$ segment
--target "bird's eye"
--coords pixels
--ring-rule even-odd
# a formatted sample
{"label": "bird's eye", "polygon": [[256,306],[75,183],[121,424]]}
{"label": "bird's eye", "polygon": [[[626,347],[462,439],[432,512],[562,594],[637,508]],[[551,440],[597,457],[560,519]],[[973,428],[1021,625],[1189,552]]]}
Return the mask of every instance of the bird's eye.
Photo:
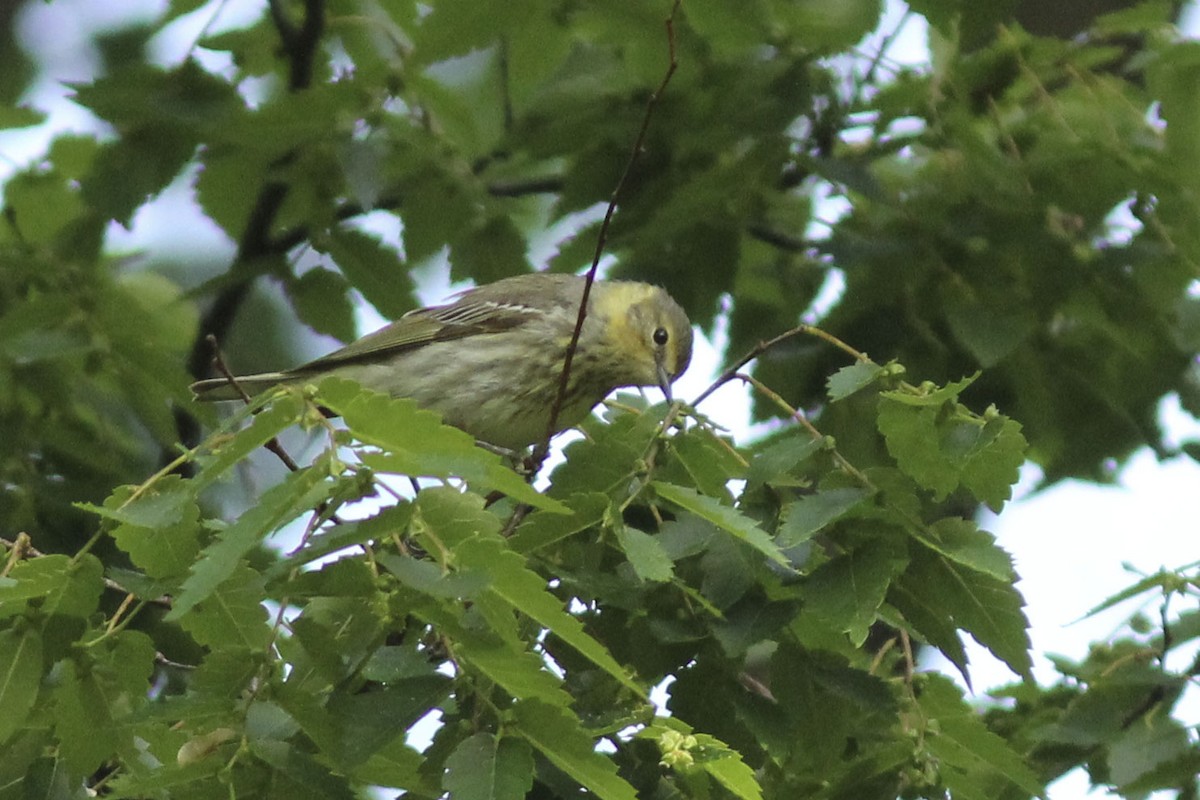
{"label": "bird's eye", "polygon": [[669,332],[664,328],[659,326],[653,333],[652,338],[656,345],[663,346],[669,341]]}

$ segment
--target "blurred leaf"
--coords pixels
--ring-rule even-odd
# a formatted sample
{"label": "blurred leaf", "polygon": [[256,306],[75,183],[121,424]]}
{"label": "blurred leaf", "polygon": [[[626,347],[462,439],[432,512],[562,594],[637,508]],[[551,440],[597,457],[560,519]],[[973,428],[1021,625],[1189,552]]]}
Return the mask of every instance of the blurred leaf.
{"label": "blurred leaf", "polygon": [[827,383],[829,400],[833,402],[843,399],[873,383],[881,373],[883,368],[875,363],[860,361],[842,368],[828,378]]}
{"label": "blurred leaf", "polygon": [[655,481],[652,485],[658,496],[683,508],[705,519],[749,545],[779,565],[788,566],[788,561],[768,535],[750,519],[740,514],[736,509],[722,504],[717,500],[701,495],[694,490],[661,482]]}
{"label": "blurred leaf", "polygon": [[616,528],[616,535],[619,543],[635,572],[641,580],[653,582],[669,581],[673,575],[672,561],[657,538],[635,528],[622,525]]}
{"label": "blurred leaf", "polygon": [[779,527],[777,535],[779,547],[786,549],[809,540],[813,535],[853,509],[873,493],[869,489],[850,487],[822,489],[813,494],[802,496],[783,509],[784,520]]}
{"label": "blurred leaf", "polygon": [[447,760],[443,786],[454,800],[521,800],[532,787],[534,764],[528,745],[524,742],[508,737],[499,739],[488,733],[479,733],[464,740]]}
{"label": "blurred leaf", "polygon": [[806,610],[827,621],[834,630],[848,634],[853,645],[860,648],[864,643],[892,581],[907,565],[908,559],[902,548],[884,540],[874,545],[858,547],[823,564],[814,571],[806,583]]}
{"label": "blurred leaf", "polygon": [[265,492],[259,502],[218,535],[217,540],[205,548],[181,586],[167,618],[180,621],[193,606],[210,596],[214,589],[233,575],[246,555],[266,537],[275,532],[287,522],[313,509],[330,494],[333,485],[328,481],[329,467],[327,458],[311,466],[290,474],[280,483]]}
{"label": "blurred leaf", "polygon": [[351,285],[355,288],[386,318],[397,319],[417,306],[414,300],[414,288],[404,263],[395,251],[386,247],[379,239],[356,230],[347,228],[335,228],[325,244],[328,253]]}
{"label": "blurred leaf", "polygon": [[40,634],[34,629],[28,628],[22,632],[15,630],[0,631],[0,745],[5,742],[23,726],[37,698],[42,675],[42,651]]}
{"label": "blurred leaf", "polygon": [[308,270],[301,276],[286,283],[289,298],[299,317],[317,332],[332,336],[343,342],[348,342],[358,338],[353,306],[348,296],[349,284],[340,276],[333,272],[318,267]]}
{"label": "blurred leaf", "polygon": [[234,564],[218,585],[203,588],[203,595],[196,590],[189,605],[182,607],[177,600],[168,616],[176,620],[201,644],[212,648],[235,647],[243,650],[256,650],[266,647],[272,636],[266,609],[261,605],[264,595],[264,583],[260,575],[248,567]]}
{"label": "blurred leaf", "polygon": [[[1010,784],[1033,796],[1044,796],[1045,789],[1041,781],[1004,739],[989,730],[969,706],[964,703],[960,691],[943,676],[928,674],[920,700],[921,708],[932,718],[938,720],[940,732],[926,741],[929,751],[943,763],[942,778],[952,791],[959,787],[966,797],[996,797],[1004,784]],[[984,787],[987,794],[980,795],[976,787]]]}
{"label": "blurred leaf", "polygon": [[596,751],[592,739],[566,711],[532,700],[516,703],[511,712],[515,723],[514,733],[527,740],[553,764],[590,792],[603,800],[637,800],[637,794],[633,787],[618,776],[615,764],[608,758]]}

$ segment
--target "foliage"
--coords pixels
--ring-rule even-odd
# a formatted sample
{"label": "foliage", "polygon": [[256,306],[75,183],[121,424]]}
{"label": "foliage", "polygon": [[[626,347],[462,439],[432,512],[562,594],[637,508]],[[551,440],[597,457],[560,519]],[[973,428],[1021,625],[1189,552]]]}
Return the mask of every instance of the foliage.
{"label": "foliage", "polygon": [[[5,180],[0,262],[0,797],[350,797],[373,785],[431,798],[575,797],[582,787],[599,798],[1025,798],[1075,766],[1128,798],[1162,788],[1194,797],[1200,748],[1171,711],[1200,666],[1167,666],[1196,637],[1196,566],[1149,576],[1110,601],[1161,595],[1161,621],[1139,620],[1046,686],[1034,683],[1024,607],[1010,558],[973,519],[980,506],[1000,511],[1026,457],[1048,476],[1105,479],[1139,445],[1169,454],[1153,413],[1168,392],[1197,413],[1197,147],[1196,46],[1177,36],[1168,3],[1145,3],[1051,36],[1008,4],[911,3],[933,30],[931,69],[894,70],[873,52],[845,66],[881,16],[879,0],[641,3],[277,1],[244,25],[223,28],[197,0],[175,0],[155,19],[97,39],[104,70],[73,87],[75,101],[108,125],[104,135],[57,134],[42,157]],[[391,317],[416,306],[416,276],[445,256],[453,278],[486,281],[528,270],[535,245],[576,220],[545,268],[578,271],[596,248],[597,214],[630,165],[607,241],[616,273],[663,283],[708,333],[728,321],[730,380],[751,385],[759,418],[778,420],[760,442],[734,442],[704,399],[670,407],[621,396],[565,448],[564,461],[537,481],[415,406],[333,380],[269,396],[224,420],[190,402],[186,384],[208,368],[213,335],[237,365],[280,367],[281,308],[317,333],[350,339],[360,298]],[[232,245],[219,266],[114,252],[111,233],[180,182]],[[917,670],[914,647],[938,650],[969,685],[965,633],[1006,664],[1020,680],[978,710],[949,676]],[[21,97],[33,71],[5,25],[0,47],[5,101]],[[253,456],[300,428],[305,467],[273,475]],[[155,47],[186,18],[208,21],[185,57],[165,64]],[[816,329],[795,325],[833,274],[847,285]],[[823,238],[810,232],[830,193],[848,205]],[[40,113],[13,104],[0,125],[29,126]],[[372,226],[383,210],[400,218],[398,242]],[[261,482],[241,504],[229,487],[246,474]],[[631,165],[630,148],[646,115],[650,125]],[[671,54],[679,67],[656,96]],[[277,288],[275,307],[255,292]]]}

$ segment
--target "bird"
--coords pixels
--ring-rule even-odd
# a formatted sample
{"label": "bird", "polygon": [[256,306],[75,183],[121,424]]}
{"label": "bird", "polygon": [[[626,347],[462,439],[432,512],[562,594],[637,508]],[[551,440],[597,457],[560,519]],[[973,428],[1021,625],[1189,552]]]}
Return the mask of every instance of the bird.
{"label": "bird", "polygon": [[[242,391],[254,395],[278,386],[312,384],[329,375],[352,379],[365,387],[395,397],[411,398],[418,406],[439,413],[443,420],[491,446],[516,451],[545,440],[567,349],[575,327],[585,287],[585,277],[567,274],[531,273],[503,279],[463,291],[447,304],[415,309],[385,327],[323,357],[288,370],[235,377],[236,386],[227,378],[205,379],[191,385],[195,398],[202,401],[239,399]],[[572,361],[567,388],[552,435],[579,424],[614,388],[658,386],[671,401],[671,385],[690,365],[694,335],[687,314],[663,288],[638,281],[597,281],[590,288],[586,315]]]}

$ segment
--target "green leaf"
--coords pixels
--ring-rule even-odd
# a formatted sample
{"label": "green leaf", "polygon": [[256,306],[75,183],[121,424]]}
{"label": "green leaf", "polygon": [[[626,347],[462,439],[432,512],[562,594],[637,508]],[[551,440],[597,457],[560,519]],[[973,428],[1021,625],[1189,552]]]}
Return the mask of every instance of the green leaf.
{"label": "green leaf", "polygon": [[196,595],[184,612],[177,603],[167,617],[175,619],[201,644],[212,648],[235,647],[253,651],[265,648],[271,637],[267,611],[261,604],[265,597],[265,588],[262,576],[248,567],[235,565],[221,583]]}
{"label": "green leaf", "polygon": [[518,228],[508,216],[494,216],[481,224],[477,225],[465,236],[454,243],[451,249],[452,280],[474,279],[479,284],[488,283],[507,277],[528,272],[530,268],[526,255],[528,245]]}
{"label": "green leaf", "polygon": [[183,483],[179,476],[169,476],[156,482],[132,503],[126,503],[135,487],[119,487],[105,502],[103,507],[88,506],[89,510],[119,522],[110,532],[119,547],[128,554],[133,562],[152,578],[168,578],[184,574],[194,561],[199,551],[199,508],[191,492],[192,486]]}
{"label": "green leaf", "polygon": [[40,124],[46,117],[45,113],[24,105],[0,107],[0,129],[22,128]]}
{"label": "green leaf", "polygon": [[475,439],[457,428],[442,424],[437,414],[420,409],[410,398],[395,399],[364,389],[354,382],[335,378],[327,378],[319,384],[322,403],[341,415],[353,434],[365,443],[382,448],[386,452],[362,454],[362,461],[376,471],[403,475],[445,478],[455,476],[484,487],[500,491],[516,500],[543,509],[567,513],[568,509],[559,502],[536,491],[512,470],[503,464],[500,456],[477,446]]}
{"label": "green leaf", "polygon": [[272,790],[290,798],[328,798],[332,800],[352,800],[358,796],[343,776],[337,775],[308,753],[283,741],[268,739],[252,739],[249,744],[249,751],[262,762],[274,768],[271,778]]}
{"label": "green leaf", "polygon": [[939,723],[937,734],[926,737],[926,744],[931,754],[943,763],[942,777],[950,791],[955,792],[956,778],[961,776],[972,789],[982,781],[993,785],[992,793],[976,796],[983,800],[1001,795],[1003,784],[1008,783],[1033,796],[1045,796],[1045,787],[1019,754],[1002,738],[988,729],[978,714],[963,701],[961,691],[945,676],[928,673],[918,701],[926,717]]}
{"label": "green leaf", "polygon": [[343,277],[334,272],[318,267],[305,271],[300,277],[287,280],[284,284],[289,299],[298,316],[315,331],[334,337],[343,342],[349,342],[358,336],[353,304],[349,296],[350,286]]}
{"label": "green leaf", "polygon": [[392,553],[379,553],[375,560],[407,586],[434,598],[445,599],[474,599],[490,584],[490,578],[486,573],[477,571],[461,571],[449,572],[434,563]]}
{"label": "green leaf", "polygon": [[864,643],[892,581],[907,566],[907,557],[902,547],[886,539],[879,539],[838,556],[817,568],[805,584],[805,610],[828,622],[834,629],[848,634],[854,647],[860,647]]}
{"label": "green leaf", "polygon": [[349,695],[336,695],[330,698],[327,706],[339,728],[339,741],[335,751],[340,763],[349,768],[365,763],[368,758],[392,742],[402,738],[407,729],[445,698],[453,683],[443,675],[433,674],[414,677],[393,682],[383,689]]}
{"label": "green leaf", "polygon": [[959,470],[942,452],[939,446],[938,411],[936,407],[895,402],[886,394],[881,397],[877,422],[878,429],[885,438],[888,451],[902,471],[923,487],[933,492],[937,501],[943,499],[959,485]]}
{"label": "green leaf", "polygon": [[757,452],[751,460],[746,476],[747,488],[773,482],[822,449],[824,442],[821,438],[814,438],[807,433],[793,428],[789,434],[779,438]]}
{"label": "green leaf", "polygon": [[873,494],[868,488],[844,487],[820,490],[814,494],[802,496],[785,508],[783,512],[784,518],[778,529],[777,537],[779,546],[786,549],[807,541],[816,533],[847,513]]}
{"label": "green leaf", "polygon": [[267,536],[275,532],[285,523],[312,509],[329,496],[333,486],[329,479],[328,455],[315,464],[288,475],[281,483],[264,492],[258,503],[245,512],[231,525],[219,534],[217,541],[205,548],[186,579],[167,616],[169,620],[181,620],[192,607],[211,594],[216,587],[232,576],[244,557]]}
{"label": "green leaf", "polygon": [[932,550],[957,563],[1005,582],[1012,582],[1016,580],[1011,556],[996,544],[993,535],[978,528],[974,522],[956,517],[946,517],[923,529],[913,528],[913,535]]}
{"label": "green leaf", "polygon": [[890,586],[887,600],[903,617],[904,621],[919,638],[936,648],[958,669],[967,685],[971,685],[967,656],[957,629],[952,619],[945,613],[938,588],[921,583],[920,579],[905,572]]}
{"label": "green leaf", "polygon": [[744,468],[741,461],[731,449],[731,445],[718,438],[716,434],[706,428],[696,427],[683,434],[677,435],[668,440],[668,448],[686,473],[686,479],[679,482],[679,477],[668,472],[659,472],[660,478],[672,482],[691,483],[703,494],[728,502],[733,502],[727,485],[730,480],[744,477]]}
{"label": "green leaf", "polygon": [[[1130,726],[1109,744],[1108,759],[1111,782],[1121,788],[1142,780],[1173,760],[1183,758],[1190,753],[1196,758],[1186,730],[1172,718],[1155,715]],[[1171,784],[1165,784],[1160,788],[1166,788]]]}
{"label": "green leaf", "polygon": [[1018,590],[1011,583],[963,566],[933,551],[919,546],[913,548],[913,560],[906,574],[917,584],[926,587],[925,596],[931,600],[933,614],[951,619],[956,626],[967,631],[1022,678],[1031,679],[1032,662],[1029,651],[1028,621],[1023,611],[1024,601]]}
{"label": "green leaf", "polygon": [[16,563],[7,577],[0,577],[0,619],[22,613],[30,600],[34,600],[41,615],[85,619],[97,610],[103,588],[103,567],[98,558],[90,554],[83,554],[76,562],[62,554],[50,554]]}
{"label": "green leaf", "polygon": [[570,511],[570,515],[539,510],[527,516],[509,540],[510,548],[519,553],[529,553],[555,543],[598,524],[603,518],[610,505],[608,497],[604,494],[592,492],[572,495],[563,502]]}
{"label": "green leaf", "polygon": [[641,580],[651,582],[667,582],[673,577],[673,563],[658,539],[638,529],[619,524],[615,529],[617,539],[635,573]]}
{"label": "green leaf", "polygon": [[396,319],[416,307],[411,279],[408,270],[395,251],[386,247],[379,239],[356,230],[347,228],[335,228],[326,243],[327,251],[350,283],[386,318]]}
{"label": "green leaf", "polygon": [[827,393],[830,401],[835,402],[845,398],[873,383],[883,371],[883,367],[873,362],[858,361],[851,365],[841,368],[827,379]]}
{"label": "green leaf", "polygon": [[716,755],[709,757],[705,757],[698,761],[699,766],[711,775],[723,786],[737,797],[747,800],[762,800],[762,790],[755,775],[754,769],[744,762],[741,754],[732,749],[716,738],[707,734],[699,733],[694,735],[701,748]]}
{"label": "green leaf", "polygon": [[446,761],[446,770],[442,787],[449,792],[451,800],[523,800],[532,787],[534,768],[533,758],[527,743],[510,737],[498,738],[484,731],[462,741]]}
{"label": "green leaf", "polygon": [[[250,424],[228,436],[214,437],[209,440],[215,442],[211,454],[198,459],[201,469],[192,482],[192,491],[195,496],[220,479],[229,468],[242,461],[250,454],[298,420],[302,409],[301,401],[295,394],[287,393],[276,397],[262,410],[252,416]],[[237,425],[243,419],[235,415],[226,427]]]}
{"label": "green leaf", "polygon": [[455,654],[466,665],[477,670],[517,700],[534,699],[556,706],[568,707],[574,699],[563,689],[561,681],[547,669],[545,662],[536,654],[516,649],[506,644],[497,636],[485,636],[469,631],[458,631],[455,636]]}
{"label": "green leaf", "polygon": [[586,632],[579,620],[564,609],[561,601],[546,589],[546,581],[534,572],[526,568],[524,558],[504,548],[504,541],[472,539],[463,542],[456,547],[456,555],[463,566],[486,572],[493,578],[487,591],[548,629],[578,652],[639,696],[645,696],[645,691],[612,656],[606,648]]}
{"label": "green leaf", "polygon": [[1004,505],[1012,497],[1012,488],[1019,478],[1019,471],[1025,460],[1028,444],[1022,432],[1022,426],[1016,421],[1001,417],[986,424],[994,430],[985,432],[995,437],[971,454],[969,460],[963,465],[961,479],[963,485],[994,512],[999,513]]}
{"label": "green leaf", "polygon": [[515,724],[514,733],[526,739],[553,764],[601,800],[638,800],[637,791],[619,776],[612,760],[597,752],[593,740],[569,711],[532,700],[525,700],[516,704],[511,711]]}
{"label": "green leaf", "polygon": [[776,563],[786,567],[790,566],[789,562],[766,532],[750,519],[744,516],[735,509],[722,504],[717,500],[700,494],[692,489],[656,481],[651,484],[658,496],[683,508],[710,522],[744,542]]}
{"label": "green leaf", "polygon": [[916,391],[908,390],[893,390],[881,392],[881,397],[905,405],[921,407],[939,407],[950,401],[955,401],[963,391],[975,382],[980,376],[979,372],[955,382],[939,387],[931,384],[918,387]]}
{"label": "green leaf", "polygon": [[41,637],[36,629],[29,627],[23,631],[13,630],[0,631],[0,746],[25,724],[24,723],[37,698],[42,676],[42,654]]}

